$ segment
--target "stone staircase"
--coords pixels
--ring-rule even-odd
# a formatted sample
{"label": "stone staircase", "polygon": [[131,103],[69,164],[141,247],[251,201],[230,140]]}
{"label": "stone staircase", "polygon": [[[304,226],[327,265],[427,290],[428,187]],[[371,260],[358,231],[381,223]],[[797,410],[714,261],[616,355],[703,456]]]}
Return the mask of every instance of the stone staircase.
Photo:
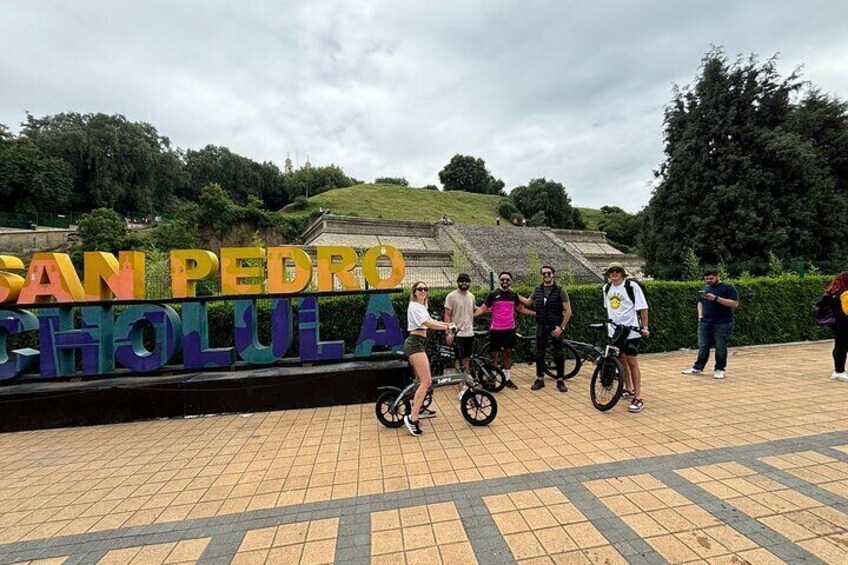
{"label": "stone staircase", "polygon": [[[549,228],[536,228],[505,226],[490,226],[457,225],[443,227],[449,232],[455,232],[475,255],[471,260],[479,270],[490,270],[494,272],[508,271],[518,278],[543,264],[549,264],[559,272],[566,270],[573,272],[576,283],[593,283],[600,282],[602,278],[598,268],[573,249],[556,237]],[[538,256],[539,264],[534,266],[534,254]]]}

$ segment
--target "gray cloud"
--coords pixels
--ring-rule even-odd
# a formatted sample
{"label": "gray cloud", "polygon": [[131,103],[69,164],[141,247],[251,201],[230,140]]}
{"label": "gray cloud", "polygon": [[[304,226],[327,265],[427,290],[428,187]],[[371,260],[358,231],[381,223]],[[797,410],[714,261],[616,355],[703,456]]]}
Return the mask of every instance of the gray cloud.
{"label": "gray cloud", "polygon": [[0,123],[16,126],[26,110],[38,115],[68,111],[117,113],[152,123],[177,146],[195,148],[213,142],[252,158],[282,163],[287,151],[318,164],[337,163],[353,176],[367,180],[383,175],[404,176],[417,186],[437,182],[437,173],[455,152],[484,157],[491,171],[513,188],[541,175],[564,183],[577,206],[615,204],[635,212],[649,200],[653,169],[662,161],[662,115],[673,85],[690,83],[709,45],[723,45],[729,54],[754,52],[765,58],[780,51],[783,74],[804,63],[804,76],[817,86],[842,98],[848,94],[847,41],[842,30],[848,6],[831,2],[714,2],[708,5],[685,2],[599,2],[591,6],[560,2],[356,2],[336,0],[317,3],[249,2],[40,2],[11,0],[3,3],[0,30],[7,50],[0,62]]}

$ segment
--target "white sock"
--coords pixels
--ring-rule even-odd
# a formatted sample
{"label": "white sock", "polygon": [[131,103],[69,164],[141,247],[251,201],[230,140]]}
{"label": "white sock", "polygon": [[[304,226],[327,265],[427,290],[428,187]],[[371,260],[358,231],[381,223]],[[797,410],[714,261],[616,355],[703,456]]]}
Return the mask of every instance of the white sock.
{"label": "white sock", "polygon": [[507,380],[511,380],[511,370],[509,369],[504,369],[505,379]]}

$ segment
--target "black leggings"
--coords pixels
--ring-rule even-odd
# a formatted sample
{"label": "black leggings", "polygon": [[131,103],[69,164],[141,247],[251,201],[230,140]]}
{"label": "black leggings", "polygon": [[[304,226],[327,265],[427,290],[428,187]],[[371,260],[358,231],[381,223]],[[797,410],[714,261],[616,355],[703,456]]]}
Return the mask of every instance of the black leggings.
{"label": "black leggings", "polygon": [[848,324],[839,323],[834,328],[835,335],[833,352],[834,368],[835,372],[840,373],[845,372],[846,360],[846,355],[848,355]]}

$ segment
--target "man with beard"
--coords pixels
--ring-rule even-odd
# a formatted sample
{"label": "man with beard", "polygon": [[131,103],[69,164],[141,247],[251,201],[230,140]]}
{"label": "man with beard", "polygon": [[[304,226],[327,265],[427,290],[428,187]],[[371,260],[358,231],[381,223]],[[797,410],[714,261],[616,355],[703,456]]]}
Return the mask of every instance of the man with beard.
{"label": "man with beard", "polygon": [[[462,354],[462,365],[467,368],[473,351],[474,343],[474,337],[473,316],[475,308],[475,297],[469,290],[471,280],[469,274],[461,273],[457,278],[458,289],[453,291],[447,295],[444,305],[444,322],[455,324],[458,330],[455,338],[452,333],[448,332],[446,338],[447,344],[452,345],[454,338],[458,340]],[[460,399],[467,386],[463,385],[457,385]],[[456,360],[456,369],[460,371],[460,359]]]}
{"label": "man with beard", "polygon": [[511,368],[513,363],[512,352],[516,342],[516,333],[515,312],[518,311],[526,315],[534,316],[534,312],[526,308],[522,303],[528,299],[521,297],[511,289],[512,276],[510,272],[503,271],[498,276],[500,288],[493,291],[487,296],[484,303],[474,313],[475,317],[485,313],[491,310],[492,316],[490,328],[490,351],[493,363],[498,364],[499,351],[503,351],[503,366],[506,381],[504,385],[514,390],[519,387],[511,381]]}

